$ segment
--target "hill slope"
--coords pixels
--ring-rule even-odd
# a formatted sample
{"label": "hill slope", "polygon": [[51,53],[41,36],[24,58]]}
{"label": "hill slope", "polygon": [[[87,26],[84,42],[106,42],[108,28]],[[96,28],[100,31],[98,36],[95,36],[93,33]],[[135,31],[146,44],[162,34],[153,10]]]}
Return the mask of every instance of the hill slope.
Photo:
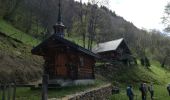
{"label": "hill slope", "polygon": [[6,21],[2,19],[0,19],[0,32],[1,32],[8,36],[13,38],[19,40],[25,44],[33,45],[37,45],[35,44],[39,43],[39,40],[35,39],[34,37],[30,36],[27,34],[17,29],[12,25]]}
{"label": "hill slope", "polygon": [[[142,82],[146,82],[148,86],[151,83],[153,83],[155,93],[154,98],[157,100],[169,100],[169,96],[167,91],[166,88],[167,84],[170,83],[170,70],[160,67],[161,65],[157,62],[153,61],[155,62],[151,62],[151,67],[147,68],[143,66],[140,65],[140,64],[136,66],[125,66],[119,63],[114,63],[113,65],[107,66],[98,66],[97,69],[97,73],[103,76],[108,79],[116,86],[120,87],[120,94],[115,94],[110,97],[111,100],[127,100],[126,89],[126,88],[128,85],[132,85],[133,87],[134,92],[136,96],[135,95],[135,100],[136,100],[136,98],[140,100],[141,98],[141,94],[139,90],[139,87]],[[147,99],[150,100],[149,91],[148,94]]]}
{"label": "hill slope", "polygon": [[[0,20],[0,80],[1,82],[10,81],[15,81],[23,83],[30,81],[33,81],[39,79],[41,75],[42,71],[42,59],[41,59],[38,57],[32,55],[31,52],[32,46],[30,46],[35,44],[35,42],[28,42],[27,40],[31,39],[35,39],[30,36],[19,30],[18,30],[11,25],[4,21],[5,20]],[[22,35],[22,39],[21,39],[19,35]],[[16,31],[16,35],[11,35],[15,33]]]}
{"label": "hill slope", "polygon": [[99,74],[100,74],[113,82],[113,83],[118,82],[126,84],[141,83],[141,82],[152,83],[150,82],[157,84],[168,84],[166,83],[170,82],[170,70],[160,67],[161,65],[157,62],[153,61],[155,62],[152,62],[150,67],[148,68],[144,67],[146,66],[141,66],[140,64],[136,65],[126,66],[124,64],[116,62],[111,65],[101,65],[96,67],[96,73]]}
{"label": "hill slope", "polygon": [[[135,99],[140,100],[141,98],[141,94],[139,90],[140,83],[143,82],[147,82],[147,84],[148,86],[151,82],[154,83],[154,100],[169,100],[169,96],[166,87],[169,82],[170,84],[170,70],[167,70],[163,68],[159,67],[159,65],[154,63],[153,63],[151,67],[149,69],[145,68],[141,67],[143,66],[138,66],[139,68],[141,70],[133,70],[135,69],[130,70],[130,68],[127,72],[123,71],[126,73],[121,73],[124,75],[119,74],[121,78],[123,75],[123,79],[129,81],[128,84],[124,84],[120,83],[121,84],[120,86],[121,90],[120,94],[116,95],[112,95],[110,99],[111,100],[125,100],[127,99],[126,90],[126,86],[130,84],[134,87],[133,88],[135,95]],[[150,95],[148,91],[147,95],[147,99],[150,100]],[[139,69],[138,68],[134,68],[137,69]],[[136,81],[137,79],[137,83]],[[134,78],[131,78],[132,77]]]}
{"label": "hill slope", "polygon": [[[79,2],[74,2],[74,0],[63,0],[63,22],[67,27],[67,31],[70,39],[75,41],[82,45],[82,33],[86,33],[86,41],[90,40],[89,36],[94,38],[94,43],[112,40],[117,38],[124,37],[131,50],[136,54],[139,59],[144,56],[148,56],[148,58],[154,59],[159,59],[160,62],[169,53],[170,47],[169,49],[170,40],[168,37],[158,34],[151,34],[143,30],[141,30],[136,27],[131,23],[125,20],[121,17],[116,14],[105,7],[99,7],[95,5],[87,4],[83,4],[82,9]],[[23,0],[19,0],[17,7],[13,10],[12,14],[7,17],[5,15],[7,14],[0,14],[0,30],[1,33],[0,38],[1,39],[0,44],[1,57],[0,66],[2,69],[1,73],[7,73],[1,75],[2,78],[9,74],[9,76],[13,74],[18,69],[22,76],[22,72],[27,73],[24,77],[27,79],[34,73],[38,73],[37,77],[41,72],[41,68],[42,60],[36,57],[32,56],[30,52],[33,45],[35,45],[40,42],[28,34],[36,35],[32,32],[37,24],[37,28],[41,27],[46,28],[50,31],[52,31],[52,25],[56,22],[57,18],[57,14],[56,7],[59,1],[54,1],[42,2],[41,7],[38,6],[41,0]],[[145,81],[148,82],[151,80],[157,83],[165,83],[164,77],[160,76],[166,74],[160,74],[166,71],[157,67],[152,66],[150,70],[142,67],[134,67],[126,69],[126,66],[117,66],[118,68],[117,72],[108,74],[109,71],[113,71],[115,70],[106,70],[105,75],[103,75],[113,80],[117,80],[121,82],[124,82],[129,80],[135,82]],[[96,32],[95,36],[91,36],[90,31],[92,25],[89,24],[96,24]],[[80,25],[80,19],[79,13],[80,15],[81,9],[83,13],[83,25]],[[93,17],[97,19],[96,23],[91,23],[94,21],[91,21]],[[92,13],[93,7],[95,8],[96,16]],[[5,19],[11,22],[10,24],[2,19],[2,18],[7,18]],[[37,30],[35,33],[39,34]],[[16,29],[17,26],[20,30]],[[28,32],[26,35],[26,29]],[[114,76],[115,78],[109,77]],[[29,1],[25,3],[24,1]],[[13,75],[19,77],[21,76]],[[129,77],[126,76],[129,74]]]}

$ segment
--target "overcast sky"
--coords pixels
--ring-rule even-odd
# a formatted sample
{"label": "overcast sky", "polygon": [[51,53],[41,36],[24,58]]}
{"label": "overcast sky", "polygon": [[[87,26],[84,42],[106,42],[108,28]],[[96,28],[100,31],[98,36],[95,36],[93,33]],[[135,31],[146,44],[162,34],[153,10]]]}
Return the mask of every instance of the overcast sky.
{"label": "overcast sky", "polygon": [[[164,26],[162,25],[161,21],[161,17],[162,17],[164,12],[164,8],[169,0],[110,0],[109,7],[111,10],[115,11],[117,15],[121,16],[128,21],[132,22],[133,24],[139,28],[144,28],[149,30],[150,29],[157,29],[162,30]],[[86,2],[89,0],[82,0]]]}

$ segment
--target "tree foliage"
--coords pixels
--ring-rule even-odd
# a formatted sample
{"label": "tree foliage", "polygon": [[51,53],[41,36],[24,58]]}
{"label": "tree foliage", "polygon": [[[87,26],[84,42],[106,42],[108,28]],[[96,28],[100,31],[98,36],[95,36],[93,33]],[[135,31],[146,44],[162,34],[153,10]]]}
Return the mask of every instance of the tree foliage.
{"label": "tree foliage", "polygon": [[170,1],[165,7],[164,12],[164,16],[162,17],[162,21],[166,28],[165,29],[166,32],[170,32]]}

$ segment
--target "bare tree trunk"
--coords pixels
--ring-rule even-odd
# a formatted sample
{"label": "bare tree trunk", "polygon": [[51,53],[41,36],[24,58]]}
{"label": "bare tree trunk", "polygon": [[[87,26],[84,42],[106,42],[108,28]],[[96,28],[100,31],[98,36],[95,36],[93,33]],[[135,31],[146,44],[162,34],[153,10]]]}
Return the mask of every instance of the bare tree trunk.
{"label": "bare tree trunk", "polygon": [[89,46],[89,50],[92,50],[92,46],[96,35],[96,30],[97,26],[98,16],[96,10],[95,6],[94,8],[93,6],[91,10],[90,22],[88,23],[90,23],[89,28],[90,39],[88,40],[90,40],[89,44],[90,42]]}
{"label": "bare tree trunk", "polygon": [[9,82],[7,92],[7,100],[10,100],[11,96],[11,84]]}
{"label": "bare tree trunk", "polygon": [[82,25],[80,25],[82,29],[80,29],[80,33],[82,34],[83,42],[83,46],[85,49],[86,45],[86,33],[87,32],[83,31],[84,27],[83,23],[84,25],[83,20],[83,7],[82,0],[80,0],[80,4],[81,6],[80,9],[81,7],[80,16],[80,24]]}
{"label": "bare tree trunk", "polygon": [[10,19],[10,18],[15,10],[19,7],[19,3],[23,0],[10,0],[6,1],[7,3],[6,7],[7,11],[7,12],[4,16],[5,19]]}
{"label": "bare tree trunk", "polygon": [[14,82],[13,85],[13,95],[12,100],[15,100],[16,94],[16,82]]}
{"label": "bare tree trunk", "polygon": [[88,51],[90,49],[90,45],[91,37],[89,33],[88,40]]}
{"label": "bare tree trunk", "polygon": [[5,99],[6,95],[6,84],[4,84],[3,87],[2,100],[5,100],[6,98]]}
{"label": "bare tree trunk", "polygon": [[88,48],[90,51],[92,39],[93,33],[93,19],[92,21],[90,17],[90,19],[88,29],[88,35],[89,33],[88,38]]}
{"label": "bare tree trunk", "polygon": [[29,33],[31,29],[32,25],[32,19],[33,13],[32,15],[32,10],[31,10],[28,15],[27,18],[26,33]]}
{"label": "bare tree trunk", "polygon": [[161,67],[164,67],[165,65],[166,60],[168,56],[165,56],[162,62]]}

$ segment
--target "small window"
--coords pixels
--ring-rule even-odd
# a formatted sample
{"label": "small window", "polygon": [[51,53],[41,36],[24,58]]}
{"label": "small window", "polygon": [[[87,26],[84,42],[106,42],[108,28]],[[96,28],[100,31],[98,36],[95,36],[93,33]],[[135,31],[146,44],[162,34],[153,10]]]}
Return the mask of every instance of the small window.
{"label": "small window", "polygon": [[80,57],[80,66],[83,67],[84,65],[84,61],[83,57]]}

